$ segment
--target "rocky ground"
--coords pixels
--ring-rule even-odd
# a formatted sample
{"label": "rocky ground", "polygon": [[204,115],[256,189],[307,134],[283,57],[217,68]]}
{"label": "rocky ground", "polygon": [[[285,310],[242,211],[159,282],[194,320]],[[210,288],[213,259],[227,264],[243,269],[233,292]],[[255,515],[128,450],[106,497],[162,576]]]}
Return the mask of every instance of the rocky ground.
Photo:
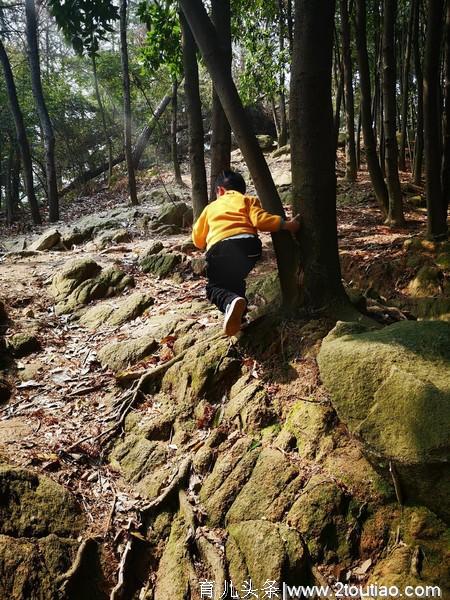
{"label": "rocky ground", "polygon": [[[135,209],[103,202],[104,213],[88,214],[88,202],[77,206],[77,214],[52,230],[5,235],[0,263],[0,599],[169,599],[232,598],[231,581],[241,597],[276,598],[276,585],[320,584],[339,592],[339,582],[355,585],[440,585],[443,598],[450,597],[449,514],[450,279],[449,246],[429,244],[419,235],[424,223],[420,192],[409,189],[408,229],[393,232],[383,226],[364,175],[353,189],[340,180],[338,212],[343,271],[357,323],[338,324],[327,318],[285,320],[276,312],[277,288],[270,238],[264,236],[264,258],[250,282],[251,323],[237,339],[224,338],[218,313],[204,302],[203,256],[188,241],[192,213],[186,204],[188,190],[167,191],[155,182],[141,186],[141,205]],[[270,165],[286,202],[289,198],[288,153],[272,157]],[[207,582],[215,582],[214,595],[206,596]],[[235,166],[242,165],[239,153],[234,153]],[[256,591],[249,596],[249,579]]]}

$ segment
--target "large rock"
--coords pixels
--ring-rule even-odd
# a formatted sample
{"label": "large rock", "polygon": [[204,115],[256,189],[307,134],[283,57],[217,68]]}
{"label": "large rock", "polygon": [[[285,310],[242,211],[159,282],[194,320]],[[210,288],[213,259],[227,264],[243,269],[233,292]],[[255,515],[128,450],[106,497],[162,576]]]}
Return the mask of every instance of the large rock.
{"label": "large rock", "polygon": [[448,460],[450,450],[450,323],[426,321],[421,322],[403,321],[377,331],[368,331],[359,324],[339,323],[324,340],[318,359],[322,379],[331,394],[333,404],[340,418],[352,432],[361,438],[369,458],[375,466],[386,471],[391,460],[398,473],[400,485],[407,499],[419,501],[446,519],[450,519],[448,500],[450,493],[450,466]]}
{"label": "large rock", "polygon": [[7,347],[10,352],[16,357],[23,357],[33,353],[41,350],[41,345],[39,340],[35,334],[31,332],[23,332],[12,335],[7,341]]}
{"label": "large rock", "polygon": [[32,251],[42,251],[49,250],[59,245],[61,241],[61,235],[58,230],[53,228],[43,233],[38,239],[31,243],[28,249]]}
{"label": "large rock", "polygon": [[135,219],[140,216],[140,212],[135,208],[123,207],[119,207],[114,209],[97,214],[88,215],[79,219],[73,227],[62,234],[62,241],[65,246],[70,249],[73,245],[77,245],[91,239],[96,235],[105,230],[122,228],[128,225]]}
{"label": "large rock", "polygon": [[159,277],[166,277],[171,274],[182,260],[182,255],[178,253],[172,253],[160,252],[157,254],[147,254],[141,261],[141,266],[144,272],[153,274]]}
{"label": "large rock", "polygon": [[260,134],[256,136],[258,143],[260,147],[263,151],[269,151],[273,149],[275,145],[275,141],[274,140],[270,135],[264,134]]}
{"label": "large rock", "polygon": [[107,367],[116,372],[123,370],[127,367],[135,364],[152,353],[158,345],[152,336],[145,335],[140,337],[136,338],[108,344],[99,350],[98,357],[102,365]]}
{"label": "large rock", "polygon": [[166,225],[173,225],[182,228],[190,226],[193,220],[193,209],[183,202],[175,202],[173,203],[166,203],[162,205],[158,218],[158,223]]}
{"label": "large rock", "polygon": [[66,266],[54,276],[51,289],[56,301],[56,313],[60,315],[72,312],[94,300],[106,297],[112,297],[127,288],[134,286],[134,279],[122,271],[112,267],[102,270],[101,266],[91,259],[77,259]]}
{"label": "large rock", "polygon": [[80,319],[80,323],[88,328],[95,329],[100,326],[104,325],[111,326],[119,326],[140,316],[154,303],[154,298],[147,294],[136,292],[119,302],[113,303],[103,303],[93,307],[83,314]]}

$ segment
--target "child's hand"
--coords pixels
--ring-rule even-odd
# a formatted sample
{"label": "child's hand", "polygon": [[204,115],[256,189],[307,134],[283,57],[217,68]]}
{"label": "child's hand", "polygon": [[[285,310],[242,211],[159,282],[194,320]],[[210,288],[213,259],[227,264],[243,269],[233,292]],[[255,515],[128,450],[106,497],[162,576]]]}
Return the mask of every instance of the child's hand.
{"label": "child's hand", "polygon": [[299,218],[300,220],[300,215],[296,215],[293,219],[285,221],[282,226],[282,230],[286,230],[292,233],[296,233],[300,229],[300,225]]}

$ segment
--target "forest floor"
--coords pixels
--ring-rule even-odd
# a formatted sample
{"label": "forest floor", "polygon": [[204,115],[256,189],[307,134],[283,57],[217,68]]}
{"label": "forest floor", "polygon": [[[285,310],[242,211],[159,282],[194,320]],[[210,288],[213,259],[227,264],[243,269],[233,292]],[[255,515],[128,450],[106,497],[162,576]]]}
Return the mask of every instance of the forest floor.
{"label": "forest floor", "polygon": [[[9,335],[24,331],[36,331],[42,351],[17,360],[10,371],[14,392],[8,403],[0,406],[0,459],[47,475],[73,492],[91,523],[87,534],[103,539],[110,560],[104,560],[107,580],[115,581],[124,531],[139,527],[139,508],[144,501],[142,495],[106,460],[102,432],[115,424],[120,415],[117,399],[118,382],[116,373],[100,364],[97,354],[101,346],[136,336],[145,325],[148,316],[171,314],[177,308],[190,307],[190,315],[206,331],[220,324],[221,317],[215,310],[202,308],[205,279],[192,273],[176,278],[158,278],[141,272],[136,261],[154,241],[161,240],[167,250],[184,242],[190,233],[185,230],[178,236],[140,232],[132,240],[110,248],[108,253],[85,244],[67,252],[49,251],[30,256],[3,256],[0,260],[1,298],[6,305],[10,321]],[[340,178],[338,182],[338,232],[344,279],[363,289],[371,288],[389,304],[403,296],[417,269],[404,267],[405,241],[424,232],[426,212],[406,201],[407,228],[394,230],[383,225],[380,211],[371,198],[371,187],[366,172],[361,172],[356,184],[350,185]],[[104,266],[114,266],[135,277],[135,291],[150,292],[155,301],[150,310],[130,323],[118,327],[91,331],[67,316],[56,316],[49,288],[53,275],[71,259],[87,255]],[[259,354],[241,348],[241,358],[252,378],[261,383],[285,416],[297,398],[311,398],[324,403],[328,398],[321,384],[315,357],[318,345],[333,323],[318,322],[315,328],[305,329],[306,322],[285,321],[282,334]],[[125,197],[125,180],[120,178],[112,189],[95,191],[62,204],[62,222],[71,224],[79,217],[117,206]],[[138,372],[164,364],[175,356],[173,347],[176,336],[168,335],[150,355],[132,368]],[[269,236],[264,235],[265,257],[252,276],[255,280],[275,269]],[[31,232],[22,224],[2,231],[0,246]],[[140,178],[140,191],[162,185],[160,175]],[[168,174],[163,175],[167,189],[182,196],[190,191],[176,188]],[[135,409],[144,413],[152,403],[148,397]],[[336,580],[337,572],[325,569],[324,576]],[[396,262],[400,265],[386,276],[386,266]],[[206,435],[207,426],[200,426],[198,436]],[[190,259],[200,257],[201,253],[190,251]],[[414,188],[409,195],[418,196],[421,192]],[[408,177],[405,173],[404,189],[408,190]]]}

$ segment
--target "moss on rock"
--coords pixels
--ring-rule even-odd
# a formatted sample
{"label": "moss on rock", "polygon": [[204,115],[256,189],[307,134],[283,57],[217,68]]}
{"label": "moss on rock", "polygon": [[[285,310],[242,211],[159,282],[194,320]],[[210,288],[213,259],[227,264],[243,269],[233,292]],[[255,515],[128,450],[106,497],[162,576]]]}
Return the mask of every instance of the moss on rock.
{"label": "moss on rock", "polygon": [[193,209],[183,202],[177,202],[175,203],[167,203],[163,204],[159,213],[158,220],[159,224],[174,225],[181,228],[191,226],[193,219]]}
{"label": "moss on rock", "polygon": [[375,466],[386,466],[389,459],[395,462],[407,498],[419,500],[440,514],[449,516],[445,499],[450,495],[450,471],[448,461],[450,446],[450,335],[450,323],[429,321],[417,322],[404,321],[377,331],[366,331],[360,326],[340,324],[325,338],[319,356],[319,365],[322,378],[331,395],[333,404],[341,420],[348,425],[351,431],[360,437]]}
{"label": "moss on rock", "polygon": [[119,302],[113,303],[103,303],[93,307],[85,312],[80,319],[80,323],[88,328],[95,329],[102,325],[113,326],[119,326],[140,316],[154,303],[154,298],[147,294],[136,292]]}
{"label": "moss on rock", "polygon": [[28,332],[23,332],[12,335],[7,341],[7,349],[16,357],[23,357],[41,350],[41,344],[38,338],[34,333]]}
{"label": "moss on rock", "polygon": [[158,277],[166,277],[171,274],[182,260],[182,255],[178,253],[172,253],[160,252],[160,253],[147,255],[142,259],[140,264],[144,273],[151,273]]}
{"label": "moss on rock", "polygon": [[98,357],[102,365],[107,367],[116,372],[124,369],[129,366],[135,364],[153,352],[158,344],[152,336],[145,335],[140,337],[108,344],[102,347],[98,352]]}

